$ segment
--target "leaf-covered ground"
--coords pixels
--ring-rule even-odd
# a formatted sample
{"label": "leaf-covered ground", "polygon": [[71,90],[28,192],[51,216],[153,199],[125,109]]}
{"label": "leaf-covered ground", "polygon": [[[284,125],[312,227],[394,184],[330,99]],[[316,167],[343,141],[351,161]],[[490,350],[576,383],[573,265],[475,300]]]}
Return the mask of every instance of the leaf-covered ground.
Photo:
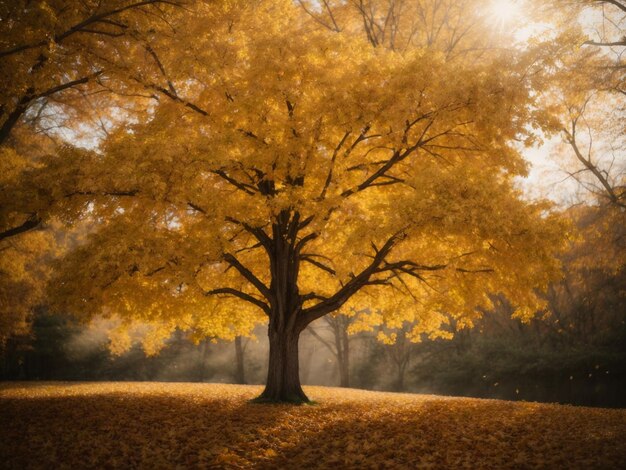
{"label": "leaf-covered ground", "polygon": [[303,406],[252,404],[247,401],[260,393],[261,387],[212,384],[151,383],[118,383],[37,383],[0,385],[0,468],[164,468],[371,468],[622,468],[626,459],[626,410],[599,409],[531,403],[372,392],[308,386],[304,390],[318,404]]}

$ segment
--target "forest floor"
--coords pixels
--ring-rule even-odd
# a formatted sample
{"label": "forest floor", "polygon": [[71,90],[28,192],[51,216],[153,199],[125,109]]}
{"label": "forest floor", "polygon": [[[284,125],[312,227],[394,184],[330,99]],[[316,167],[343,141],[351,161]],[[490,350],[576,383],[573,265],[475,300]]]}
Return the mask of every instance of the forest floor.
{"label": "forest floor", "polygon": [[0,383],[0,468],[135,468],[158,469],[201,467],[206,468],[284,468],[288,469],[335,468],[553,468],[574,469],[623,468],[626,457],[626,410],[600,409],[533,403],[388,393],[321,387],[305,387],[305,391],[316,404],[302,406],[255,404],[248,401],[261,392],[261,387],[217,384],[115,382],[111,383],[39,383]]}

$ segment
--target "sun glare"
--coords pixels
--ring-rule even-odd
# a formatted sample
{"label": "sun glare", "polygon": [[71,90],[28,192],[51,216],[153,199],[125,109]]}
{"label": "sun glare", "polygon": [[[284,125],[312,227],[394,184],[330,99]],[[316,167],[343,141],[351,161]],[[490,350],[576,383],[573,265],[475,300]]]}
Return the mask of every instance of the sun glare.
{"label": "sun glare", "polygon": [[521,17],[521,6],[519,1],[511,0],[492,0],[490,7],[490,14],[493,18],[494,22],[502,26],[509,25]]}

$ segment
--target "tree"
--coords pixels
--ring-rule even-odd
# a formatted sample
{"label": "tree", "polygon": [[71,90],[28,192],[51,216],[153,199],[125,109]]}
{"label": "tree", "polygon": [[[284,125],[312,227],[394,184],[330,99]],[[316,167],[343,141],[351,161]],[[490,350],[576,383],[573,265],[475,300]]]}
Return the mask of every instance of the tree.
{"label": "tree", "polygon": [[[35,224],[24,230],[25,225],[21,223],[21,212],[12,210],[3,203],[23,199],[28,199],[34,194],[31,188],[21,188],[15,184],[21,173],[28,169],[38,168],[37,161],[45,152],[54,150],[51,144],[27,129],[22,129],[14,136],[12,148],[0,148],[0,221],[6,221],[7,226],[18,226],[17,230],[0,233],[0,356],[6,341],[12,336],[28,334],[31,321],[32,309],[40,303],[45,292],[46,282],[50,274],[50,260],[60,252],[60,247],[63,243],[63,236],[59,234],[59,224],[52,224],[49,231],[33,230]],[[31,156],[30,162],[24,155]]]}
{"label": "tree", "polygon": [[[612,284],[619,278],[626,262],[626,248],[623,231],[626,226],[626,195],[625,112],[624,94],[626,71],[623,56],[626,44],[618,38],[623,32],[626,19],[626,4],[622,1],[574,1],[573,13],[584,17],[584,34],[579,41],[582,46],[580,51],[573,51],[563,57],[552,100],[560,107],[561,133],[563,140],[562,152],[565,156],[565,170],[570,178],[576,181],[579,190],[578,201],[583,207],[570,209],[583,241],[569,250],[568,269],[564,280],[551,288],[551,301],[554,315],[568,311],[576,304],[573,326],[562,330],[580,340],[585,336],[593,336],[590,331],[576,335],[571,329],[599,329],[593,322],[605,301],[606,290],[602,283]],[[617,323],[610,315],[605,316]]]}
{"label": "tree", "polygon": [[578,239],[571,242],[570,246],[563,256],[563,262],[566,268],[563,279],[551,285],[548,294],[552,327],[558,334],[553,334],[563,345],[584,347],[591,345],[597,346],[618,335],[623,330],[624,320],[623,296],[618,293],[623,290],[625,277],[626,229],[624,215],[611,204],[600,204],[593,206],[577,206],[569,209],[566,214],[576,223],[580,235]]}
{"label": "tree", "polygon": [[235,349],[235,370],[234,375],[235,383],[240,384],[246,384],[245,371],[245,364],[244,360],[245,346],[248,344],[243,344],[243,340],[241,336],[237,336],[234,341]]}
{"label": "tree", "polygon": [[[621,28],[626,17],[626,2],[623,0],[583,0],[578,2],[581,8],[592,8],[601,10],[602,22],[602,28],[597,28],[594,32],[598,37],[587,40],[585,44],[602,47],[616,48],[626,47],[626,36]],[[619,37],[620,33],[623,36]]]}
{"label": "tree", "polygon": [[397,328],[394,332],[384,336],[389,339],[385,349],[390,360],[395,370],[395,376],[393,384],[393,390],[400,392],[405,391],[405,379],[406,373],[415,349],[415,345],[407,336],[407,332],[411,331],[411,326],[407,324],[403,324],[400,328]]}
{"label": "tree", "polygon": [[331,343],[321,335],[310,325],[308,331],[333,354],[337,362],[340,383],[340,387],[350,387],[350,346],[349,327],[355,320],[358,313],[354,312],[350,315],[339,313],[322,317],[325,323],[332,333],[333,339]]}
{"label": "tree", "polygon": [[569,176],[575,179],[584,190],[602,203],[606,202],[620,210],[626,209],[626,163],[623,152],[624,142],[624,101],[626,77],[626,66],[623,61],[626,39],[622,37],[626,20],[626,3],[620,0],[596,1],[581,0],[576,2],[567,2],[567,10],[557,3],[558,8],[551,12],[555,22],[570,23],[578,17],[582,17],[583,30],[579,42],[583,46],[580,51],[574,50],[563,57],[558,76],[554,101],[560,105],[561,130],[569,159],[566,166]]}
{"label": "tree", "polygon": [[554,254],[562,243],[564,228],[547,203],[524,201],[512,180],[527,168],[510,141],[530,138],[529,127],[547,125],[542,115],[533,111],[534,94],[525,72],[537,61],[521,51],[495,51],[479,61],[450,61],[438,54],[417,49],[401,53],[373,47],[360,37],[314,28],[291,2],[261,2],[245,5],[234,2],[221,9],[201,9],[172,27],[179,32],[174,38],[158,38],[153,45],[169,85],[145,122],[129,123],[111,134],[98,150],[66,148],[42,167],[27,173],[24,181],[50,197],[64,220],[91,220],[95,231],[57,267],[58,276],[51,293],[57,308],[87,317],[116,314],[127,323],[150,322],[153,336],[163,339],[176,327],[228,339],[249,333],[256,323],[269,322],[270,360],[264,400],[306,402],[298,376],[298,341],[300,333],[313,321],[344,308],[369,305],[371,322],[382,321],[394,328],[407,321],[416,323],[407,336],[440,335],[448,313],[469,325],[489,302],[489,292],[503,292],[524,319],[542,305],[535,291],[559,274]]}
{"label": "tree", "polygon": [[146,42],[151,34],[162,33],[168,18],[181,10],[182,2],[178,0],[49,0],[36,2],[16,0],[0,2],[0,126],[0,249],[2,256],[0,271],[0,343],[13,334],[22,334],[28,330],[31,310],[40,301],[47,268],[44,261],[58,254],[58,244],[50,226],[55,222],[49,219],[50,198],[31,184],[15,184],[18,176],[40,166],[47,156],[55,152],[55,147],[78,139],[84,145],[93,145],[114,126],[117,116],[129,116],[144,109],[147,101],[155,99],[151,93],[145,93],[146,84],[138,82],[132,66],[142,69],[144,79],[160,72]]}
{"label": "tree", "polygon": [[55,247],[54,239],[48,233],[38,232],[33,232],[0,245],[0,357],[3,351],[6,340],[13,335],[23,335],[28,333],[32,308],[40,302],[45,290],[45,282],[49,274],[49,264],[45,261],[49,251]]}
{"label": "tree", "polygon": [[493,21],[489,1],[478,0],[356,0],[347,2],[339,0],[327,0],[320,3],[308,0],[298,0],[299,5],[311,17],[314,22],[329,30],[360,35],[373,46],[402,52],[416,48],[421,48],[442,53],[447,60],[459,59],[465,60],[469,57],[476,58],[501,45],[502,38],[499,30],[484,27]]}

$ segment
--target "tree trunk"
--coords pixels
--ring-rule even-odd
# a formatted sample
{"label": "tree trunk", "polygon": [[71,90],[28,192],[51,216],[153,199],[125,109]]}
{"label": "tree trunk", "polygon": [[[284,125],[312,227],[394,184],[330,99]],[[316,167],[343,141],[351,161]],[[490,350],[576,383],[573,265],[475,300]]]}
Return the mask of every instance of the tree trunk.
{"label": "tree trunk", "polygon": [[336,357],[340,381],[340,387],[350,387],[350,382],[349,375],[350,363],[349,356],[350,352],[349,347],[349,338],[347,330],[351,320],[346,315],[338,315],[335,317],[326,317],[325,320],[332,330],[334,339],[334,348],[328,343],[319,338]]}
{"label": "tree trunk", "polygon": [[275,330],[270,327],[269,336],[270,349],[269,354],[269,358],[268,373],[265,390],[256,401],[265,402],[280,402],[303,403],[309,402],[300,385],[298,353],[298,347],[299,333],[295,329],[289,330]]}
{"label": "tree trunk", "polygon": [[209,338],[203,340],[200,344],[198,352],[199,352],[198,361],[198,382],[204,382],[206,375],[206,365],[208,361],[209,351]]}
{"label": "tree trunk", "polygon": [[397,375],[395,387],[395,391],[399,392],[403,392],[405,389],[405,374],[406,364],[407,363],[403,362],[400,364],[398,364],[397,371]]}
{"label": "tree trunk", "polygon": [[244,356],[244,349],[242,344],[242,340],[241,336],[237,336],[234,341],[235,345],[236,360],[235,377],[235,383],[240,384],[245,384]]}
{"label": "tree trunk", "polygon": [[340,387],[350,387],[349,368],[350,370],[349,345],[349,339],[345,325],[340,332],[339,345],[341,349],[341,353],[339,354],[340,382]]}

